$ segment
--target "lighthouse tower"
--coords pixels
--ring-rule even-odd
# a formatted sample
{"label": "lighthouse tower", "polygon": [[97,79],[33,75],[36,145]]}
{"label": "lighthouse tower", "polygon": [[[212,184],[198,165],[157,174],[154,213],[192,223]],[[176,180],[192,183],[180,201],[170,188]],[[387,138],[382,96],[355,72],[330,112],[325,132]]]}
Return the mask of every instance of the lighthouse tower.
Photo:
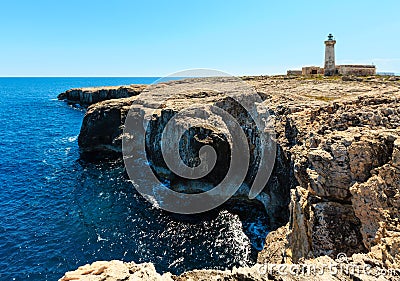
{"label": "lighthouse tower", "polygon": [[335,74],[336,72],[335,60],[335,56],[334,45],[336,44],[336,40],[334,40],[333,35],[329,34],[328,38],[329,39],[325,41],[325,55],[324,74],[326,76],[331,76]]}

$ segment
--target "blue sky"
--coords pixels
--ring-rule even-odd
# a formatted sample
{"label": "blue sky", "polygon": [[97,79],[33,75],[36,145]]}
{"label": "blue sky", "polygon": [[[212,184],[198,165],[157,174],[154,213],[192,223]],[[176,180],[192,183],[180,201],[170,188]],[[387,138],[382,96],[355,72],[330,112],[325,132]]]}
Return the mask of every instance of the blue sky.
{"label": "blue sky", "polygon": [[336,50],[337,63],[355,63],[376,64],[379,71],[388,71],[400,73],[400,1],[320,1],[208,1],[138,1],[130,0],[102,1],[80,0],[58,1],[38,0],[34,1],[8,0],[0,3],[0,76],[161,76],[189,68],[209,68],[221,70],[235,75],[246,74],[274,74],[285,73],[286,69],[298,68],[304,65],[323,65],[324,41],[328,33],[333,33],[337,41]]}

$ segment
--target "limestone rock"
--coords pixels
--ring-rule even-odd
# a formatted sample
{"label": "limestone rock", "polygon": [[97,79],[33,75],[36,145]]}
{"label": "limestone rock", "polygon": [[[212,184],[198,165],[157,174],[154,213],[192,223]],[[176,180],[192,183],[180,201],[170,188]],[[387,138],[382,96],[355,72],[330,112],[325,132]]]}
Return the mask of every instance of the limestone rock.
{"label": "limestone rock", "polygon": [[116,99],[104,101],[88,107],[87,111],[84,118],[80,133],[78,137],[78,143],[84,158],[101,159],[113,158],[120,157],[122,152],[122,142],[121,138],[123,130],[122,125],[134,97],[130,98]]}
{"label": "limestone rock", "polygon": [[[272,77],[244,77],[245,82],[252,85],[262,97],[274,120],[277,146],[275,166],[264,192],[266,207],[273,206],[271,221],[279,217],[271,226],[275,229],[287,223],[283,228],[269,234],[265,248],[259,256],[259,262],[278,262],[282,260],[289,262],[319,261],[335,259],[337,254],[344,253],[354,261],[373,265],[378,268],[400,268],[400,229],[399,224],[400,190],[400,107],[398,103],[400,96],[400,81],[388,81],[380,77],[365,78],[359,81],[331,78],[327,79]],[[101,159],[108,157],[121,157],[121,135],[126,115],[132,104],[139,119],[143,111],[158,109],[157,100],[149,100],[143,93],[126,99],[103,101],[89,107],[84,119],[78,143],[84,153],[93,153]],[[220,97],[220,93],[199,89],[173,98],[155,112],[152,130],[155,136],[159,135],[160,126],[173,112],[197,102],[206,108],[211,105],[222,104],[245,123],[247,119],[239,107]],[[220,280],[264,280],[255,278],[265,278],[255,275],[240,275],[250,269],[240,269],[235,273],[211,271],[200,271],[204,280],[215,280],[213,276],[221,276]],[[247,137],[252,145],[250,165],[250,171],[257,160],[257,134],[252,127],[246,125]],[[376,275],[357,275],[351,280],[396,280]],[[196,280],[198,272],[194,271],[176,278],[188,278],[179,280]],[[209,134],[216,136],[227,128],[222,125]],[[273,280],[293,280],[271,274],[267,277]],[[349,280],[336,276],[324,276],[325,280]],[[221,150],[225,146],[221,143],[215,146]],[[204,79],[205,85],[213,80]],[[218,173],[224,173],[222,168]]]}
{"label": "limestone rock", "polygon": [[105,261],[99,261],[79,267],[76,271],[67,272],[60,280],[61,281],[77,280],[86,281],[103,281],[132,280],[167,281],[172,281],[171,274],[167,274],[161,275],[156,272],[154,265],[150,263],[146,263],[138,265],[134,263],[125,263],[121,261],[114,260],[109,262]]}
{"label": "limestone rock", "polygon": [[230,270],[195,270],[186,272],[178,276],[168,273],[160,274],[155,271],[154,266],[150,263],[136,264],[132,262],[126,263],[119,261],[113,261],[107,262],[103,261],[79,267],[77,270],[66,273],[59,281],[75,280],[88,281],[95,281],[99,280],[110,281],[117,281],[121,280],[134,281],[144,280],[155,281],[225,281],[264,281],[268,280],[285,281],[348,281],[352,280],[369,281],[393,281],[398,280],[400,272],[392,270],[385,269],[380,261],[361,254],[355,254],[355,255],[338,259],[332,259],[325,256],[314,259],[306,260],[298,264],[258,264],[252,267],[248,268],[243,267]]}
{"label": "limestone rock", "polygon": [[287,227],[283,226],[274,231],[270,232],[266,238],[265,244],[265,248],[258,254],[257,263],[264,264],[271,263],[275,264],[279,264],[287,262],[287,256],[286,249],[288,245],[287,236],[287,231],[288,233]]}
{"label": "limestone rock", "polygon": [[[177,190],[180,178],[169,171],[164,160],[161,147],[161,136],[166,133],[164,145],[174,141],[174,131],[164,133],[165,126],[180,110],[190,108],[196,102],[196,107],[188,110],[189,116],[201,114],[211,117],[212,126],[204,127],[201,122],[197,127],[193,122],[197,122],[186,117],[175,126],[184,126],[189,123],[195,128],[182,138],[182,142],[189,148],[182,151],[180,155],[184,161],[195,163],[199,161],[199,148],[206,144],[214,148],[217,155],[217,162],[212,171],[201,179],[206,182],[213,184],[220,182],[225,176],[230,164],[230,148],[228,136],[233,132],[242,130],[249,143],[249,168],[246,175],[244,186],[250,186],[258,172],[258,165],[261,153],[260,136],[257,126],[241,104],[221,92],[204,90],[200,87],[208,88],[208,84],[213,83],[213,79],[198,80],[194,87],[191,82],[177,81],[154,85],[152,93],[157,96],[149,95],[146,90],[140,95],[128,98],[103,101],[89,107],[85,115],[78,140],[82,157],[88,160],[108,159],[122,157],[122,136],[125,122],[128,112],[131,122],[142,124],[146,113],[151,113],[151,119],[145,132],[143,126],[138,126],[143,131],[139,134],[139,138],[147,134],[146,143],[148,150],[146,155],[154,170],[162,171],[162,177],[170,183],[172,189]],[[277,149],[275,173],[271,176],[261,195],[257,199],[265,205],[271,227],[275,228],[287,222],[289,213],[287,208],[290,199],[287,195],[296,182],[291,167],[290,155],[272,145],[270,149],[265,145],[266,154],[274,155]],[[234,117],[240,127],[236,128],[228,127],[220,117],[214,117],[213,111],[215,107],[221,108]],[[230,81],[223,78],[216,78],[223,89],[224,85],[229,89]],[[190,87],[184,91],[177,93],[172,85],[184,87],[186,82]],[[237,196],[247,200],[248,193],[239,191]],[[134,146],[144,141],[136,139],[131,150],[141,150]],[[186,189],[186,193],[204,191]],[[162,103],[169,95],[173,96]]]}
{"label": "limestone rock", "polygon": [[58,100],[65,100],[71,104],[78,104],[82,106],[86,107],[92,104],[111,99],[116,99],[125,98],[138,95],[147,87],[144,85],[130,85],[128,86],[106,87],[84,88],[77,88],[68,90],[58,95]]}
{"label": "limestone rock", "polygon": [[351,187],[353,208],[360,219],[362,223],[361,231],[364,243],[369,250],[372,250],[373,255],[380,258],[387,266],[400,268],[400,226],[399,222],[400,218],[400,171],[397,167],[398,141],[396,141],[392,159],[389,163],[378,168],[373,171],[374,175],[365,182],[355,184]]}

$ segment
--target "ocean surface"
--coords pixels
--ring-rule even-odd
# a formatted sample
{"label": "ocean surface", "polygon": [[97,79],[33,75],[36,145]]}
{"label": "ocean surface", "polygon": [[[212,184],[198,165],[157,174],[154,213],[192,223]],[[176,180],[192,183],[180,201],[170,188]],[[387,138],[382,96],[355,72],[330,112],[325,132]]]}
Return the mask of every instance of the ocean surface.
{"label": "ocean surface", "polygon": [[241,265],[251,265],[255,262],[257,250],[261,250],[266,233],[266,218],[262,211],[239,206],[235,208],[222,208],[203,215],[189,216],[170,215],[153,207],[139,195],[123,175],[122,163],[86,163],[80,159],[77,138],[85,111],[75,108],[55,99],[59,93],[74,87],[117,85],[140,83],[149,85],[158,78],[0,78],[0,280],[57,280],[67,271],[97,260],[110,260],[115,259],[137,262],[153,262],[160,273],[168,271],[178,274],[184,271],[197,268],[208,268],[223,269]]}

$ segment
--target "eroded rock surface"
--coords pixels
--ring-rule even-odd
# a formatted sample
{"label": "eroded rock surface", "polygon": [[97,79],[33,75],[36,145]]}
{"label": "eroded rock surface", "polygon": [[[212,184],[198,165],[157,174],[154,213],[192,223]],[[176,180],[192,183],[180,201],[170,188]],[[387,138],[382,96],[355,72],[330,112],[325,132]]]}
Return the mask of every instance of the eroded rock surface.
{"label": "eroded rock surface", "polygon": [[[147,90],[136,96],[128,98],[108,100],[90,106],[84,118],[78,141],[83,157],[91,160],[95,159],[114,158],[122,156],[122,141],[127,113],[131,123],[139,124],[135,129],[144,131],[134,135],[136,138],[129,149],[140,151],[140,144],[146,134],[147,156],[140,155],[136,158],[147,158],[155,170],[161,171],[162,177],[170,182],[172,188],[178,189],[181,179],[174,174],[168,171],[161,149],[161,136],[165,137],[164,146],[169,142],[175,142],[175,130],[163,132],[166,125],[178,112],[185,108],[188,115],[180,119],[174,128],[190,123],[194,129],[181,139],[188,149],[181,150],[180,157],[190,165],[200,161],[199,149],[206,144],[213,147],[217,154],[217,162],[215,166],[202,180],[207,183],[216,184],[224,178],[230,163],[230,147],[228,137],[232,131],[236,132],[242,130],[249,143],[249,168],[245,178],[245,184],[236,195],[246,200],[251,185],[258,173],[261,150],[260,132],[244,107],[247,101],[245,100],[240,103],[223,93],[231,89],[231,81],[228,77],[177,81],[173,81],[152,86],[151,95]],[[257,199],[265,205],[272,229],[288,222],[289,189],[294,187],[296,182],[288,155],[274,144],[264,148],[266,154],[277,155],[276,166],[264,191]],[[223,109],[238,122],[237,129],[233,128],[231,123],[227,125],[224,120],[213,112],[214,106]],[[205,127],[200,118],[189,118],[192,116],[206,116],[212,125]],[[194,188],[206,185],[187,185],[186,193],[203,191]],[[150,118],[147,131],[142,126],[146,113]],[[220,91],[209,90],[216,81],[219,85]],[[257,95],[260,102],[266,97]],[[239,90],[234,87],[234,92]]]}
{"label": "eroded rock surface", "polygon": [[[312,79],[281,77],[244,77],[245,81],[255,87],[274,118],[277,144],[277,155],[274,170],[264,191],[270,206],[279,206],[269,213],[279,219],[271,227],[282,226],[288,220],[287,225],[269,234],[265,248],[259,255],[259,263],[295,263],[325,259],[333,260],[341,253],[352,259],[381,268],[400,268],[400,228],[399,224],[400,188],[400,129],[400,108],[398,102],[400,95],[400,82],[394,79],[388,80],[372,77],[348,81],[333,78],[325,79]],[[121,157],[121,136],[126,115],[132,105],[140,111],[152,107],[153,103],[142,94],[131,98],[107,101],[95,104],[88,108],[79,138],[79,144],[83,152],[99,156]],[[219,94],[199,90],[174,98],[155,114],[155,120],[160,120],[170,112],[199,101],[206,105],[225,101]],[[377,280],[379,275],[359,275],[356,280]],[[264,280],[259,276],[246,278],[230,277],[224,280]],[[170,278],[193,278],[176,280],[198,280],[189,273],[180,277]],[[342,278],[333,276],[325,280],[348,280],[346,276]],[[399,280],[388,278],[379,280]],[[251,131],[247,137],[251,138]]]}
{"label": "eroded rock surface", "polygon": [[115,281],[119,280],[136,281],[144,280],[153,281],[265,281],[269,280],[282,281],[342,281],[346,280],[377,281],[394,281],[398,280],[400,272],[383,268],[379,260],[372,259],[363,254],[356,254],[349,258],[345,259],[334,259],[324,256],[306,261],[295,265],[287,264],[282,265],[276,264],[267,264],[269,265],[257,264],[252,267],[246,267],[234,268],[231,270],[195,270],[186,272],[180,275],[173,275],[169,273],[160,274],[156,272],[154,265],[150,263],[136,264],[132,262],[125,263],[121,261],[100,261],[79,267],[77,270],[66,273],[59,281],[81,280],[82,281]]}
{"label": "eroded rock surface", "polygon": [[[400,93],[398,84],[375,83],[365,82],[356,84],[352,83],[331,82],[329,83],[316,83],[312,90],[322,92],[328,87],[333,89],[333,85],[337,84],[335,90],[331,90],[331,95],[325,94],[326,99],[336,94],[339,89],[348,87],[347,93],[357,93],[350,95],[345,93],[341,98],[323,102],[316,106],[297,106],[293,114],[293,106],[288,108],[284,118],[291,120],[291,128],[296,128],[296,140],[293,146],[288,139],[279,138],[292,156],[296,178],[299,184],[291,193],[290,214],[287,239],[287,255],[292,262],[297,262],[302,258],[313,258],[325,255],[335,258],[340,252],[351,256],[355,253],[367,253],[383,261],[385,265],[398,268],[399,256],[398,248],[399,224],[398,202],[399,188],[397,161],[398,157],[399,117],[399,106],[397,102]],[[284,126],[277,123],[277,127]]]}
{"label": "eroded rock surface", "polygon": [[138,95],[147,86],[143,85],[130,85],[128,86],[106,87],[80,88],[77,88],[68,90],[58,95],[58,100],[64,100],[71,104],[78,104],[82,106],[86,107],[92,104],[100,102],[105,100],[125,98]]}

